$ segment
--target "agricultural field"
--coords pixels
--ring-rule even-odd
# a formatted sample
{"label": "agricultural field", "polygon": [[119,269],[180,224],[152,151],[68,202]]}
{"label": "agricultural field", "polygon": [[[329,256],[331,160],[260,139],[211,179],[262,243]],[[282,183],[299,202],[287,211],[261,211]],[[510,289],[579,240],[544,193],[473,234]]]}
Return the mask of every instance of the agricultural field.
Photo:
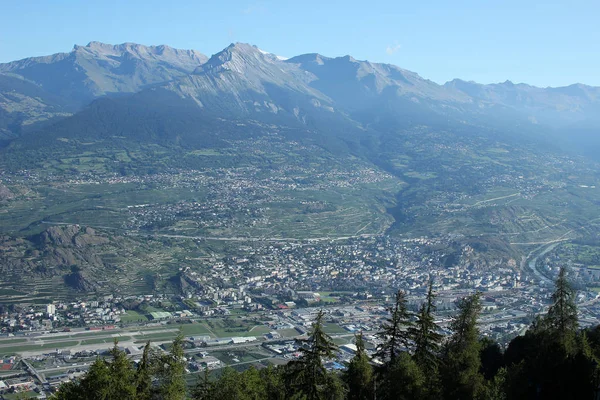
{"label": "agricultural field", "polygon": [[140,322],[144,322],[148,321],[148,319],[147,315],[139,313],[139,312],[132,310],[128,310],[126,315],[122,315],[120,316],[121,322],[125,324],[130,323]]}
{"label": "agricultural field", "polygon": [[[600,176],[590,163],[548,153],[528,144],[515,146],[478,133],[438,132],[422,127],[381,138],[369,138],[369,147],[354,151],[332,147],[309,138],[283,135],[278,127],[257,125],[250,136],[237,131],[224,140],[202,146],[133,141],[121,136],[83,140],[72,138],[39,138],[45,145],[19,148],[0,160],[0,182],[11,195],[0,202],[0,263],[3,273],[0,279],[0,302],[8,304],[43,304],[51,299],[76,297],[82,293],[145,294],[153,293],[182,294],[178,271],[189,267],[201,274],[210,273],[211,263],[197,260],[224,259],[238,254],[238,246],[273,241],[300,243],[380,236],[400,238],[444,238],[450,246],[470,245],[482,260],[519,260],[544,243],[574,240],[600,231],[596,205],[600,198]],[[144,317],[131,313],[123,317],[125,323],[143,322]],[[323,303],[335,302],[336,298],[323,296]],[[80,231],[64,234],[74,226]],[[56,257],[56,249],[66,256]]]}

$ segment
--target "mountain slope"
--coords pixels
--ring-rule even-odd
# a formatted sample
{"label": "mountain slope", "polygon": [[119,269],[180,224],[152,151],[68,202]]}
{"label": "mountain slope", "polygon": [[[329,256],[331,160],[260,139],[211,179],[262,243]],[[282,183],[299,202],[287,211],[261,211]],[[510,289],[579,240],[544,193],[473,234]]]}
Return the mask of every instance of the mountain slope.
{"label": "mountain slope", "polygon": [[469,97],[460,92],[445,88],[421,77],[416,73],[391,65],[356,60],[350,56],[331,58],[316,54],[308,54],[290,58],[286,63],[293,64],[315,76],[310,85],[334,100],[337,107],[347,111],[351,117],[364,125],[386,130],[396,127],[427,122],[432,123],[441,118],[440,122],[447,121],[448,109],[459,107],[470,101]]}
{"label": "mountain slope", "polygon": [[0,65],[0,141],[13,138],[34,124],[57,117],[63,117],[77,111],[94,99],[103,96],[137,92],[145,87],[177,78],[188,74],[207,60],[206,56],[194,50],[180,50],[165,46],[146,46],[129,43],[118,45],[110,45],[92,41],[86,46],[76,46],[70,53],[61,53],[48,56],[29,58]]}
{"label": "mountain slope", "polygon": [[273,55],[263,52],[256,47],[247,44],[235,43],[211,57],[209,61],[196,69],[193,74],[152,89],[156,94],[165,91],[174,93],[183,99],[193,100],[204,112],[229,116],[248,116],[264,114],[291,116],[301,118],[306,109],[333,112],[332,101],[318,91],[310,87],[309,83],[314,77],[293,65],[286,64]]}
{"label": "mountain slope", "polygon": [[81,104],[85,104],[95,98],[109,94],[135,92],[146,86],[166,81],[189,73],[207,60],[206,56],[194,50],[184,50],[174,49],[168,46],[146,46],[130,43],[111,45],[98,42],[92,42],[85,46],[76,45],[70,53],[60,53],[49,56],[29,58],[0,65],[0,72],[15,74],[39,85],[48,92]]}
{"label": "mountain slope", "polygon": [[[350,57],[329,58],[312,54],[282,60],[251,45],[234,43],[188,73],[122,96],[103,96],[70,117],[15,139],[0,155],[0,173],[7,192],[0,211],[0,230],[15,236],[34,233],[48,223],[84,225],[132,234],[144,242],[147,234],[169,237],[326,238],[383,234],[443,238],[475,249],[495,261],[509,254],[515,261],[540,246],[600,230],[595,223],[600,199],[598,166],[584,158],[571,156],[556,145],[553,120],[542,116],[548,114],[569,128],[574,121],[592,134],[598,126],[590,116],[598,103],[595,88],[581,87],[542,89],[510,84],[478,85],[460,81],[441,86],[395,66],[358,61]],[[30,98],[44,98],[51,93],[21,77],[21,81],[33,85]]]}
{"label": "mountain slope", "polygon": [[[116,136],[139,142],[152,142],[164,145],[193,146],[213,146],[223,139],[245,137],[264,134],[264,130],[251,129],[252,125],[271,124],[285,128],[286,134],[292,137],[307,135],[329,148],[346,151],[350,143],[361,140],[366,131],[344,113],[334,109],[332,100],[308,84],[316,77],[292,64],[285,63],[273,55],[264,53],[254,46],[237,43],[218,53],[191,74],[162,84],[158,84],[131,95],[98,99],[81,112],[34,135],[35,140],[23,139],[33,145],[45,136],[44,145],[56,144],[56,138],[67,138],[79,141],[110,140]],[[16,141],[14,146],[28,146],[23,142]],[[253,120],[257,124],[246,124]]]}
{"label": "mountain slope", "polygon": [[451,88],[467,95],[481,108],[493,105],[500,105],[511,109],[526,116],[535,123],[567,125],[571,123],[580,121],[590,118],[597,118],[596,114],[600,107],[600,89],[580,84],[575,84],[567,87],[549,88],[540,88],[524,84],[514,84],[509,81],[503,83],[484,85],[473,82],[467,82],[457,79],[446,83],[444,87]]}
{"label": "mountain slope", "polygon": [[39,86],[18,76],[0,74],[0,141],[10,139],[20,134],[22,130],[39,122],[58,117],[68,116],[72,110],[69,106],[69,102],[62,98],[49,93]]}

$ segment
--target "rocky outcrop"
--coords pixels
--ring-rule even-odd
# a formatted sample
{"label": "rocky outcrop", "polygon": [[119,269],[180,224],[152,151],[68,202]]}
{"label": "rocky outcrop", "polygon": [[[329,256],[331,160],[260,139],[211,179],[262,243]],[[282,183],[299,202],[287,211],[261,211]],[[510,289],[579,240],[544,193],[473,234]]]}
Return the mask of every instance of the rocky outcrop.
{"label": "rocky outcrop", "polygon": [[94,291],[98,286],[94,281],[88,278],[84,272],[77,268],[73,268],[71,273],[65,276],[65,283],[74,289],[81,292],[90,291]]}
{"label": "rocky outcrop", "polygon": [[39,235],[40,241],[43,245],[84,248],[84,247],[105,244],[109,242],[109,239],[103,236],[97,235],[95,230],[89,227],[83,228],[78,225],[70,225],[66,226],[52,226]]}
{"label": "rocky outcrop", "polygon": [[0,183],[0,201],[4,201],[12,199],[14,196],[12,192],[5,186]]}

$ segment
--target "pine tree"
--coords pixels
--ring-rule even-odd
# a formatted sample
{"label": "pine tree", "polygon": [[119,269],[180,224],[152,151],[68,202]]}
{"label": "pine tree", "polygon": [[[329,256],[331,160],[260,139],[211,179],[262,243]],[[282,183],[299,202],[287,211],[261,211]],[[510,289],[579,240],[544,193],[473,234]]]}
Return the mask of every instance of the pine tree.
{"label": "pine tree", "polygon": [[71,399],[110,400],[110,391],[111,379],[110,370],[107,362],[104,359],[98,358],[92,364],[85,375],[80,382],[79,386],[79,390],[73,393],[80,396]]}
{"label": "pine tree", "polygon": [[49,400],[71,400],[88,399],[88,397],[82,393],[80,382],[69,381],[60,385],[57,392],[50,396]]}
{"label": "pine tree", "polygon": [[286,392],[285,383],[282,372],[282,368],[276,368],[270,365],[266,368],[260,370],[260,376],[265,386],[267,394],[266,400],[286,400]]}
{"label": "pine tree", "polygon": [[427,398],[439,398],[440,392],[439,372],[438,368],[440,348],[441,342],[443,337],[435,321],[433,313],[436,311],[435,300],[435,294],[433,288],[433,281],[429,281],[428,290],[425,303],[422,304],[416,316],[416,320],[413,326],[409,328],[409,333],[414,345],[414,350],[413,359],[425,375]]}
{"label": "pine tree", "polygon": [[97,358],[80,381],[66,383],[60,386],[59,391],[50,398],[54,400],[98,400],[127,399],[135,399],[135,386],[133,366],[124,352],[118,349],[116,339],[114,345],[110,352],[111,358],[110,362],[101,358]]}
{"label": "pine tree", "polygon": [[446,344],[443,353],[442,379],[446,397],[452,399],[472,399],[481,395],[484,389],[484,381],[480,371],[481,366],[480,353],[481,345],[479,339],[479,331],[476,324],[481,310],[480,292],[462,299],[458,303],[458,313],[450,324],[450,329],[453,333]]}
{"label": "pine tree", "polygon": [[158,390],[161,398],[171,400],[182,400],[186,399],[185,362],[183,344],[183,336],[181,330],[174,340],[173,340],[169,354],[165,355],[160,362],[159,377],[160,384]]}
{"label": "pine tree", "polygon": [[333,342],[332,338],[323,331],[323,324],[324,312],[320,310],[312,327],[309,333],[309,337],[303,343],[299,350],[301,354],[298,360],[290,362],[287,367],[287,371],[286,375],[288,386],[291,390],[291,394],[296,398],[300,398],[304,397],[308,400],[316,400],[330,398],[328,391],[331,382],[329,378],[328,373],[323,364],[323,361],[333,358],[337,350],[337,346]]}
{"label": "pine tree", "polygon": [[555,290],[552,296],[553,302],[548,311],[545,321],[547,327],[550,331],[563,345],[569,353],[573,350],[575,337],[578,326],[577,308],[575,302],[575,292],[571,287],[566,277],[566,271],[564,267],[561,267],[555,285]]}
{"label": "pine tree", "polygon": [[414,359],[426,374],[434,373],[437,369],[439,351],[442,338],[439,328],[435,322],[433,314],[436,308],[435,303],[435,294],[433,290],[433,282],[430,281],[427,294],[426,301],[421,307],[416,316],[416,321],[409,331],[410,337],[414,343]]}
{"label": "pine tree", "polygon": [[507,400],[506,385],[507,373],[505,368],[501,368],[493,378],[486,383],[484,395],[482,397],[488,400]]}
{"label": "pine tree", "polygon": [[150,342],[148,341],[145,346],[143,352],[142,357],[139,363],[137,368],[135,380],[136,388],[136,400],[150,400],[152,396],[152,378],[150,350]]}
{"label": "pine tree", "polygon": [[208,398],[211,400],[229,400],[233,399],[238,400],[245,399],[244,394],[241,389],[241,374],[230,367],[227,367],[222,370],[220,378],[215,383]]}
{"label": "pine tree", "polygon": [[378,388],[377,399],[388,400],[421,400],[426,398],[426,378],[423,372],[408,352],[401,352],[388,367],[385,375],[385,379]]}
{"label": "pine tree", "polygon": [[373,368],[370,363],[370,361],[365,349],[362,333],[356,335],[355,344],[357,348],[356,352],[349,364],[343,375],[343,379],[348,387],[348,400],[361,400],[372,399],[373,395]]}
{"label": "pine tree", "polygon": [[240,386],[240,390],[243,396],[239,396],[244,399],[253,400],[266,399],[267,395],[265,383],[261,378],[259,371],[255,367],[251,366],[241,374]]}
{"label": "pine tree", "polygon": [[395,301],[393,306],[389,308],[390,316],[382,326],[378,336],[382,339],[383,343],[379,347],[375,356],[379,358],[386,364],[390,364],[394,362],[395,358],[403,348],[408,348],[410,339],[409,330],[412,325],[410,319],[411,316],[407,309],[406,295],[403,291],[398,290],[395,297]]}
{"label": "pine tree", "polygon": [[132,362],[128,358],[125,352],[118,348],[118,340],[114,339],[114,345],[110,352],[111,360],[108,366],[108,373],[110,377],[109,384],[109,391],[108,398],[113,399],[131,400],[136,399],[135,373]]}
{"label": "pine tree", "polygon": [[199,374],[198,382],[195,387],[192,394],[192,398],[195,400],[210,400],[214,398],[213,392],[215,387],[214,383],[210,379],[210,371],[206,367],[201,374]]}

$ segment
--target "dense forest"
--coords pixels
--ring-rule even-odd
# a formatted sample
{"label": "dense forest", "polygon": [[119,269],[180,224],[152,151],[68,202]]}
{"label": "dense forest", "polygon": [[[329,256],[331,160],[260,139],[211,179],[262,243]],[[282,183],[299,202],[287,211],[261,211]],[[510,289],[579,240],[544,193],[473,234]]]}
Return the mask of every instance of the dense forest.
{"label": "dense forest", "polygon": [[306,339],[301,342],[300,357],[284,366],[260,369],[250,368],[241,373],[228,367],[218,374],[207,370],[202,373],[195,387],[188,391],[185,380],[185,363],[182,335],[175,339],[168,353],[157,353],[147,344],[140,362],[135,366],[115,343],[109,358],[96,360],[82,379],[62,385],[51,399],[58,400],[158,399],[237,400],[295,400],[430,399],[466,400],[473,399],[597,399],[600,376],[597,361],[600,357],[600,327],[579,330],[575,294],[566,277],[566,271],[562,269],[557,279],[551,305],[547,314],[537,317],[525,335],[514,338],[504,351],[500,345],[481,335],[476,324],[481,310],[480,293],[458,300],[458,310],[449,327],[452,335],[444,336],[434,320],[435,294],[431,283],[424,302],[416,314],[408,311],[405,293],[398,291],[388,317],[378,333],[381,343],[372,359],[367,353],[362,335],[358,334],[355,340],[357,352],[342,372],[328,371],[324,366],[325,361],[333,359],[338,348],[323,329],[323,312],[319,313]]}

